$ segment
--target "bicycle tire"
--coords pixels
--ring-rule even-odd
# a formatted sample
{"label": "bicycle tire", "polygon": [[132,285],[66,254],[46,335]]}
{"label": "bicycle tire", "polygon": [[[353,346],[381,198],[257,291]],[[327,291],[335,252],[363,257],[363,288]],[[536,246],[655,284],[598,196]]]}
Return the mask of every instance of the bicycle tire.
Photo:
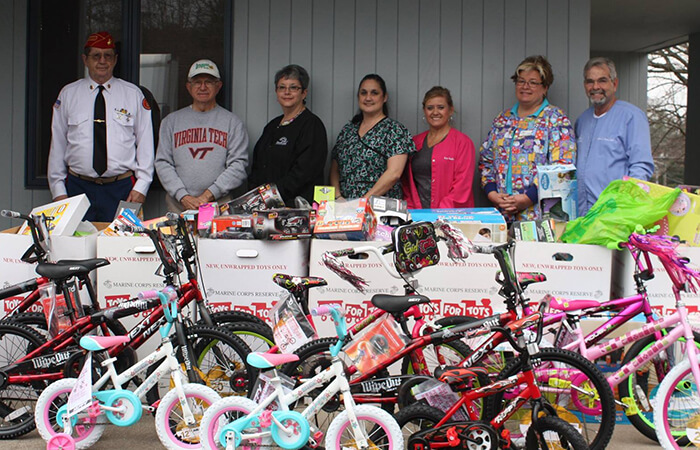
{"label": "bicycle tire", "polygon": [[[363,421],[369,423],[365,430],[373,447],[384,448],[388,450],[404,450],[403,436],[399,427],[392,415],[380,408],[367,405],[358,405],[353,409],[361,429]],[[349,414],[347,410],[336,416],[329,426],[325,442],[325,449],[341,449],[358,448],[354,442],[353,428],[349,419]],[[347,441],[343,438],[347,430],[352,430],[347,436]]]}
{"label": "bicycle tire", "polygon": [[1,322],[8,322],[17,323],[34,328],[35,329],[41,330],[41,334],[47,332],[48,328],[45,317],[44,313],[38,312],[27,311],[25,312],[21,312],[8,317],[3,318]]}
{"label": "bicycle tire", "polygon": [[[700,412],[700,396],[697,385],[691,370],[690,359],[685,359],[670,370],[659,386],[656,397],[656,404],[661,406],[654,409],[654,418],[655,428],[659,444],[667,450],[698,446],[700,445],[700,423],[696,423]],[[689,429],[693,432],[691,444],[687,434]]]}
{"label": "bicycle tire", "polygon": [[188,382],[181,387],[196,422],[193,426],[187,425],[184,421],[181,402],[175,389],[169,391],[163,398],[156,411],[155,420],[156,431],[161,444],[168,449],[175,450],[186,448],[201,448],[199,432],[202,418],[206,409],[221,399],[214,390],[202,385]]}
{"label": "bicycle tire", "polygon": [[[686,339],[682,338],[670,347],[665,350],[662,364],[663,374],[656,373],[655,364],[659,363],[660,354],[646,361],[643,366],[631,373],[629,377],[618,386],[619,399],[629,398],[634,402],[636,409],[639,413],[626,416],[632,424],[641,434],[656,442],[657,436],[653,420],[654,416],[653,407],[659,384],[659,375],[662,375],[661,379],[685,356],[683,347]],[[625,354],[621,364],[625,365],[636,358],[640,354],[656,342],[656,338],[652,334],[634,343]],[[696,345],[700,350],[700,337],[699,333],[694,333]]]}
{"label": "bicycle tire", "polygon": [[[46,388],[39,397],[35,413],[35,418],[37,426],[37,430],[42,438],[46,441],[59,434],[63,434],[63,429],[56,416],[60,408],[67,404],[68,397],[77,382],[76,378],[64,378],[53,383]],[[104,432],[105,428],[105,423],[98,423],[96,419],[92,419],[83,411],[76,420],[79,421],[80,427],[74,428],[75,437],[73,437],[76,449],[85,449],[90,447],[98,441]]]}
{"label": "bicycle tire", "polygon": [[[565,419],[578,424],[581,428],[581,433],[592,450],[603,450],[610,441],[615,424],[615,406],[613,393],[609,384],[595,364],[585,358],[580,354],[556,348],[541,348],[539,353],[530,356],[537,381],[544,398],[550,402]],[[522,407],[520,415],[514,415],[505,425],[514,437],[519,436],[521,422],[529,421],[531,416],[529,407]],[[516,358],[508,364],[500,374],[498,379],[504,379],[522,372],[522,362],[520,358]],[[504,391],[493,395],[497,411],[503,403]],[[582,390],[571,389],[572,384]]]}
{"label": "bicycle tire", "polygon": [[229,323],[246,322],[255,323],[270,328],[268,324],[262,319],[250,313],[232,309],[233,310],[215,312],[210,314],[214,323],[220,325],[225,325]]}
{"label": "bicycle tire", "polygon": [[446,414],[443,411],[422,401],[420,401],[401,408],[394,416],[401,430],[404,437],[404,441],[407,442],[411,435],[424,430],[434,428],[436,424],[440,422]]}
{"label": "bicycle tire", "polygon": [[[458,366],[460,362],[469,356],[472,352],[469,346],[460,340],[454,340],[449,342],[445,342],[438,345],[429,344],[422,348],[423,353],[429,373],[433,374],[436,368],[443,366]],[[413,374],[413,368],[410,357],[405,357],[402,361],[401,374]],[[437,354],[438,350],[445,361],[445,365],[440,365]]]}
{"label": "bicycle tire", "polygon": [[[11,384],[0,390],[0,439],[13,439],[28,433],[35,428],[34,411],[39,396],[42,390],[46,388],[49,382],[36,382],[32,383]],[[8,366],[42,345],[46,341],[35,330],[29,327],[15,323],[6,322],[0,324],[0,367]]]}
{"label": "bicycle tire", "polygon": [[246,321],[247,322],[239,322],[225,323],[224,328],[238,337],[250,348],[251,352],[266,352],[275,345],[274,338],[272,331],[268,326]]}
{"label": "bicycle tire", "polygon": [[534,425],[529,428],[527,433],[525,446],[526,450],[552,449],[550,448],[569,450],[586,450],[589,448],[587,443],[583,436],[570,424],[561,418],[554,416],[545,416],[537,419]]}
{"label": "bicycle tire", "polygon": [[[259,405],[248,398],[238,397],[227,397],[227,398],[217,401],[206,410],[200,424],[200,439],[203,450],[223,450],[226,448],[221,443],[220,430],[233,421],[248,414]],[[268,435],[260,439],[260,443],[262,447],[268,447],[271,443],[271,439]],[[256,431],[262,431],[258,426]]]}
{"label": "bicycle tire", "polygon": [[[186,328],[186,340],[192,343],[194,354],[193,362],[201,379],[196,381],[188,380],[192,382],[203,382],[213,389],[222,397],[229,395],[244,395],[251,389],[257,375],[257,370],[249,366],[246,362],[247,355],[250,351],[245,343],[240,339],[226,330],[205,326],[197,325]],[[159,386],[155,386],[146,393],[146,400],[148,404],[153,405],[166,393],[160,391]],[[242,380],[247,385],[236,391],[230,384]],[[227,360],[223,362],[219,360],[220,356],[215,353],[213,345],[218,348]],[[176,350],[176,354],[179,354],[176,337],[172,335],[171,340]],[[151,366],[147,371],[148,376],[157,368],[158,363]],[[172,380],[166,390],[168,391],[174,387]]]}

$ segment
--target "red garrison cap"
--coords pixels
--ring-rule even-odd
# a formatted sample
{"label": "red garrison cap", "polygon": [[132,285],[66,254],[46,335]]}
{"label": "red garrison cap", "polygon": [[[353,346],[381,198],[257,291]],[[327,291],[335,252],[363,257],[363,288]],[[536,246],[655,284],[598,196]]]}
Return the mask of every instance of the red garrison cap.
{"label": "red garrison cap", "polygon": [[100,32],[94,33],[89,36],[85,44],[84,48],[92,47],[102,49],[114,49],[115,47],[114,40],[110,34],[104,30]]}

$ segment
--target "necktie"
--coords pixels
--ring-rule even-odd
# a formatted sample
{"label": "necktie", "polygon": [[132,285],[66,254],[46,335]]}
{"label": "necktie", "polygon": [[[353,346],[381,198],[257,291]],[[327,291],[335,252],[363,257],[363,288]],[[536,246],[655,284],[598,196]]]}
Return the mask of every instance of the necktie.
{"label": "necktie", "polygon": [[93,140],[93,166],[99,177],[106,171],[107,167],[106,129],[106,113],[105,100],[103,95],[104,85],[98,85],[99,91],[96,97],[94,107],[94,116],[93,129],[94,133]]}

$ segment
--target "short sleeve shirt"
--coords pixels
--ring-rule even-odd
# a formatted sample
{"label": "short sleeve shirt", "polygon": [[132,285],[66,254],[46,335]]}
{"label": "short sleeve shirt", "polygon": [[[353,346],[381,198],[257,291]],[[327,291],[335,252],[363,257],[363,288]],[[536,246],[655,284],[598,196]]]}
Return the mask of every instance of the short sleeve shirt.
{"label": "short sleeve shirt", "polygon": [[[332,152],[332,158],[337,161],[339,170],[341,193],[346,198],[358,198],[363,196],[376,182],[386,170],[388,159],[393,156],[415,152],[415,146],[408,129],[398,122],[389,118],[384,118],[371,129],[363,137],[359,137],[359,124],[347,123],[341,131]],[[402,198],[401,182],[397,182],[385,195],[394,198]]]}

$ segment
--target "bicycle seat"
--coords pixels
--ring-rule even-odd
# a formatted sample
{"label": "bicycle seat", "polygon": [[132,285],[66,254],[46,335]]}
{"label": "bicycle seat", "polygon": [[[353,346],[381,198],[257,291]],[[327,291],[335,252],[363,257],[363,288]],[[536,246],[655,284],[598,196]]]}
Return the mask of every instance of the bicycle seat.
{"label": "bicycle seat", "polygon": [[128,335],[118,336],[94,336],[85,336],[81,338],[79,343],[82,348],[89,351],[96,351],[105,350],[112,347],[128,342],[130,339]]}
{"label": "bicycle seat", "polygon": [[267,353],[261,352],[250,352],[246,359],[249,364],[257,368],[262,369],[272,368],[289,362],[299,361],[298,355],[292,354]]}
{"label": "bicycle seat", "polygon": [[600,302],[593,300],[568,300],[564,299],[562,300],[554,298],[549,303],[550,308],[557,310],[566,312],[598,307],[600,306]]}
{"label": "bicycle seat", "polygon": [[546,276],[542,273],[538,272],[516,272],[519,284],[524,289],[531,284],[542,282],[547,280]]}
{"label": "bicycle seat", "polygon": [[324,279],[319,277],[308,277],[294,276],[278,273],[273,276],[273,281],[281,287],[293,293],[302,292],[314,287],[326,286],[328,282]]}
{"label": "bicycle seat", "polygon": [[435,375],[439,380],[448,384],[456,391],[461,391],[473,388],[473,383],[470,381],[477,380],[478,382],[479,377],[488,377],[487,369],[480,367],[465,368],[461,367],[448,366],[443,369],[435,369]]}
{"label": "bicycle seat", "polygon": [[66,260],[55,263],[39,263],[35,269],[36,273],[44,277],[56,280],[65,279],[75,276],[79,276],[86,275],[96,268],[110,264],[106,259],[89,259],[87,260]]}
{"label": "bicycle seat", "polygon": [[412,306],[432,302],[429,298],[425,296],[416,294],[410,295],[397,296],[384,294],[376,294],[371,299],[371,303],[376,307],[382,310],[392,313],[405,311]]}

